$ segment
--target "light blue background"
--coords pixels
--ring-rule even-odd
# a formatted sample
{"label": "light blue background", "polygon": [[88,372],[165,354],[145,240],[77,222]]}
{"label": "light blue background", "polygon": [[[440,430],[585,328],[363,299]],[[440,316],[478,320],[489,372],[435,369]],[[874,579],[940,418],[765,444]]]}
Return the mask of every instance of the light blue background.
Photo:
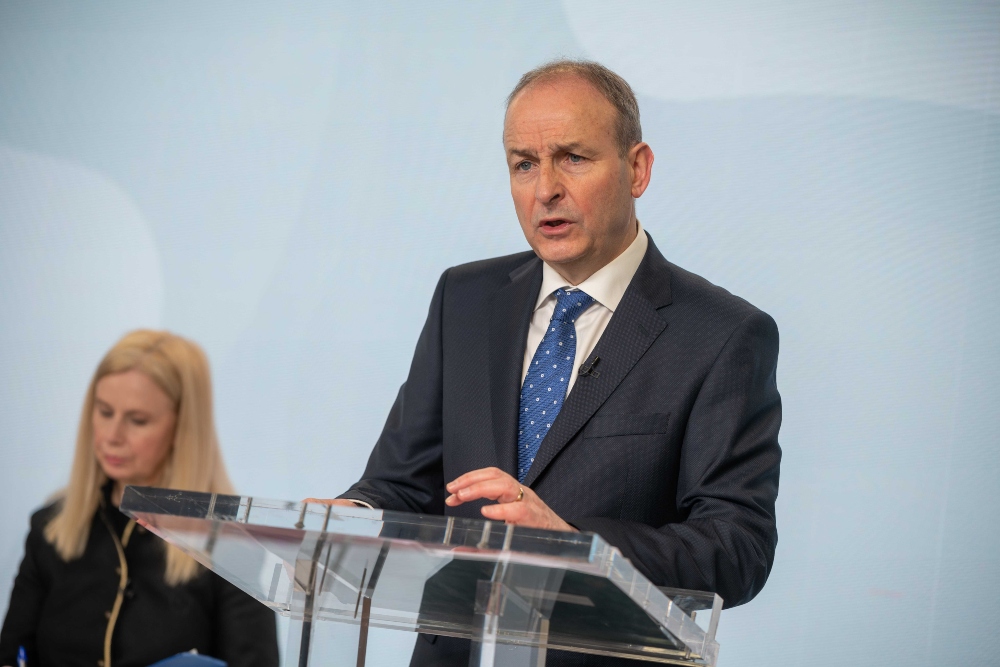
{"label": "light blue background", "polygon": [[[639,203],[639,217],[667,257],[746,298],[775,317],[782,335],[779,380],[785,411],[778,553],[768,586],[751,604],[723,613],[721,665],[987,665],[1000,661],[999,617],[1000,397],[1000,2],[716,1],[615,4],[594,2],[448,3],[7,3],[0,4],[0,451],[5,499],[0,515],[0,592],[5,598],[21,554],[28,514],[66,481],[84,388],[100,356],[124,331],[141,326],[168,328],[203,343],[213,364],[220,435],[233,479],[244,493],[283,498],[336,494],[358,477],[405,372],[435,281],[452,264],[526,249],[510,201],[500,139],[504,97],[523,71],[557,55],[594,57],[622,73],[638,91],[645,135],[656,155],[652,185]],[[405,653],[413,636],[378,640],[379,659]]]}

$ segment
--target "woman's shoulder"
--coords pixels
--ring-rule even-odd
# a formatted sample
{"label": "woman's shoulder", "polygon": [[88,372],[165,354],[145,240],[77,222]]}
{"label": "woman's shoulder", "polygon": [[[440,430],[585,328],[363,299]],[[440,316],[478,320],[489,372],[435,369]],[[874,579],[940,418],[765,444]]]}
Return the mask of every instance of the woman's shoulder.
{"label": "woman's shoulder", "polygon": [[55,516],[58,512],[62,502],[62,498],[57,498],[32,513],[30,519],[30,528],[33,533],[43,531],[47,525]]}

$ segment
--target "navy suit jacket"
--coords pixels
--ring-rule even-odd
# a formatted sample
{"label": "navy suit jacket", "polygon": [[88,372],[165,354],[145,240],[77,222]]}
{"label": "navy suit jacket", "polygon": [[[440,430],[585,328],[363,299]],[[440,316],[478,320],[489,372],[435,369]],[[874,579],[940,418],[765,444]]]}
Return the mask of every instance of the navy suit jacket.
{"label": "navy suit jacket", "polygon": [[[776,385],[778,331],[772,318],[740,298],[666,261],[650,239],[649,247],[609,324],[585,364],[599,357],[598,375],[579,375],[524,481],[562,518],[581,530],[595,532],[620,550],[653,584],[717,592],[729,607],[749,601],[764,587],[777,544],[775,509],[781,452],[777,441],[782,407]],[[481,518],[482,501],[446,508],[444,484],[471,470],[495,466],[516,477],[519,394],[528,327],[542,280],[542,263],[531,251],[450,268],[438,282],[405,385],[401,388],[361,480],[342,496],[385,509]]]}

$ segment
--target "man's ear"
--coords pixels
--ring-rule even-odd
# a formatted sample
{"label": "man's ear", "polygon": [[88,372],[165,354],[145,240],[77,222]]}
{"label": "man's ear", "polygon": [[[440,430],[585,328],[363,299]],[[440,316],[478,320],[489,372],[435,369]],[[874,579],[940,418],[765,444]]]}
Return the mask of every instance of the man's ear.
{"label": "man's ear", "polygon": [[626,159],[630,169],[631,179],[631,197],[636,198],[641,197],[650,182],[652,166],[654,161],[654,155],[649,145],[644,142],[640,142],[631,148]]}

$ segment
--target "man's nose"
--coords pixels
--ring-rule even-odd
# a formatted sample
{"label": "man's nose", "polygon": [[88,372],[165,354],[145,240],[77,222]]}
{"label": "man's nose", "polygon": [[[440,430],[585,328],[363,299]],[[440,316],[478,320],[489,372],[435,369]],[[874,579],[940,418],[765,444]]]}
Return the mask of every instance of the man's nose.
{"label": "man's nose", "polygon": [[558,200],[563,194],[563,187],[557,171],[551,164],[544,162],[540,166],[538,178],[536,182],[536,199],[543,204],[551,204]]}

